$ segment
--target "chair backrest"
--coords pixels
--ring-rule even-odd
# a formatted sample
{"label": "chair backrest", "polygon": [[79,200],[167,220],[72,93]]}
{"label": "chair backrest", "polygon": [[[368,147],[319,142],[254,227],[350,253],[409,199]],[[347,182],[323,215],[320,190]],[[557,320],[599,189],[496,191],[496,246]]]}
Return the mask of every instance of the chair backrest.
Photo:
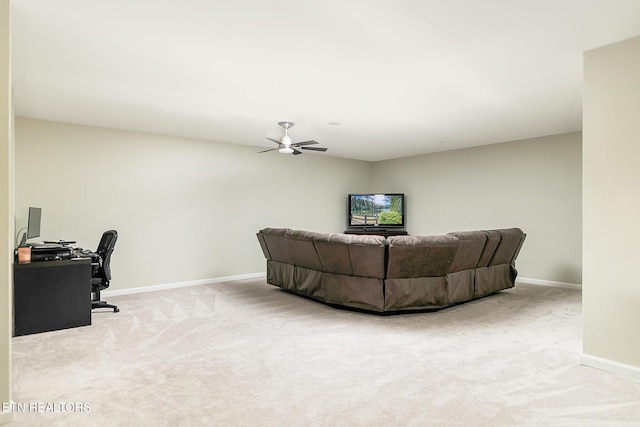
{"label": "chair backrest", "polygon": [[107,287],[111,278],[110,259],[118,237],[118,234],[116,230],[109,230],[104,232],[97,248],[96,253],[102,258],[102,266],[100,274],[103,280],[103,286]]}

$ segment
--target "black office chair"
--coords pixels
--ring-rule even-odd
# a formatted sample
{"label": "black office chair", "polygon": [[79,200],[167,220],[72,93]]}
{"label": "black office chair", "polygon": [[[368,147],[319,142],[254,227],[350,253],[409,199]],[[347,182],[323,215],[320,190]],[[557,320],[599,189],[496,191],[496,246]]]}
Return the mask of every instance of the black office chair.
{"label": "black office chair", "polygon": [[100,300],[100,291],[109,287],[111,276],[110,260],[118,235],[116,230],[109,230],[104,232],[98,246],[96,252],[91,254],[92,260],[92,309],[101,308],[111,308],[115,312],[119,312],[119,307]]}

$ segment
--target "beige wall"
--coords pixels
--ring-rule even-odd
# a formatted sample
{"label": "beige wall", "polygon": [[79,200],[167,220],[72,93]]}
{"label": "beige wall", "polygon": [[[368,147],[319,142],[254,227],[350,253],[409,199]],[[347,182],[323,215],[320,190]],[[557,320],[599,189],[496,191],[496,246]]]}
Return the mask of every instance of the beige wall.
{"label": "beige wall", "polygon": [[371,184],[371,163],[306,153],[300,156],[282,155],[276,152],[257,154],[257,148],[18,118],[15,125],[16,151],[16,228],[26,227],[28,206],[43,208],[41,239],[75,239],[82,247],[95,248],[103,231],[114,227],[120,234],[112,260],[113,279],[110,290],[176,283],[263,272],[266,264],[254,233],[265,227],[313,228],[318,231],[341,231],[345,225],[346,195],[351,191],[368,191]]}
{"label": "beige wall", "polygon": [[373,191],[405,191],[407,198],[407,228],[411,234],[437,234],[462,230],[520,227],[528,236],[517,261],[519,276],[537,280],[581,284],[581,133],[572,133],[485,146],[380,162],[374,165]]}
{"label": "beige wall", "polygon": [[587,52],[584,57],[584,170],[583,222],[584,226],[584,288],[583,292],[584,354],[590,356],[640,368],[640,341],[638,333],[640,322],[640,285],[636,268],[640,259],[640,250],[636,244],[640,239],[640,169],[638,162],[640,155],[640,37]]}
{"label": "beige wall", "polygon": [[[9,402],[11,397],[10,376],[12,312],[12,297],[13,229],[13,202],[12,185],[13,161],[11,83],[10,38],[10,0],[0,0],[0,202],[0,327],[0,402]],[[10,412],[4,413],[0,412],[0,424],[9,422],[13,416]]]}
{"label": "beige wall", "polygon": [[322,231],[335,232],[345,228],[346,193],[370,191],[397,191],[407,193],[409,233],[414,234],[435,234],[458,230],[519,226],[529,235],[517,263],[521,277],[581,284],[581,134],[574,133],[373,163],[314,155],[284,156],[273,153],[257,154],[255,148],[19,118],[16,123],[16,229],[26,226],[28,205],[43,207],[42,239],[72,238],[85,247],[95,247],[102,231],[114,227],[121,236],[113,256],[114,274],[111,290],[184,282],[261,272],[265,264],[253,233],[266,226],[281,226]]}

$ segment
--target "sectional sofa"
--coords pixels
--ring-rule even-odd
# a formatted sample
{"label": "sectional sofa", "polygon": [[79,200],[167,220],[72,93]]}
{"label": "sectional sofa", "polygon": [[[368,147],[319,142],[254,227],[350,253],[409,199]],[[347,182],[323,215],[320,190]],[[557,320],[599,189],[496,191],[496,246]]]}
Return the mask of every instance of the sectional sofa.
{"label": "sectional sofa", "polygon": [[516,275],[515,261],[526,236],[519,228],[457,232],[434,236],[390,236],[325,233],[279,228],[265,228],[256,234],[267,263],[267,283],[291,292],[333,305],[380,313],[392,313],[421,310],[436,310],[486,296],[514,286]]}

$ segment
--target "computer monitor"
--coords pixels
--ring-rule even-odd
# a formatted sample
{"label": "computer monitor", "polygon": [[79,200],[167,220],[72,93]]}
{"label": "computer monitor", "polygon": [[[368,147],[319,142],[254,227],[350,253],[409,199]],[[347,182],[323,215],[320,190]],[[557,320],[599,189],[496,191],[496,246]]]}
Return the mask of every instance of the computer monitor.
{"label": "computer monitor", "polygon": [[29,210],[27,229],[27,231],[23,234],[19,244],[19,246],[25,246],[27,239],[35,238],[40,236],[41,220],[41,216],[42,208],[30,207]]}
{"label": "computer monitor", "polygon": [[41,220],[41,215],[42,209],[35,207],[30,207],[29,210],[27,230],[26,237],[28,239],[35,238],[40,236]]}

